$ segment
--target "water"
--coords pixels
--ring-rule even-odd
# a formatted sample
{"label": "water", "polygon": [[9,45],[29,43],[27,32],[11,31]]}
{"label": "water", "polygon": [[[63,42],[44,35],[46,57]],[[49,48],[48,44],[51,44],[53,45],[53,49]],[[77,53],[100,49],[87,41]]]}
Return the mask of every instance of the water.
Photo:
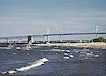
{"label": "water", "polygon": [[[78,48],[70,47],[66,48],[60,48],[63,50],[50,48],[48,49],[33,49],[29,51],[21,50],[12,49],[8,50],[0,50],[0,73],[7,72],[13,76],[19,75],[36,76],[34,75],[39,76],[105,76],[106,74],[106,64],[105,66],[106,49],[88,48]],[[46,59],[46,61],[44,60],[41,59]],[[9,72],[11,71],[12,73]],[[28,69],[25,69],[26,68]]]}

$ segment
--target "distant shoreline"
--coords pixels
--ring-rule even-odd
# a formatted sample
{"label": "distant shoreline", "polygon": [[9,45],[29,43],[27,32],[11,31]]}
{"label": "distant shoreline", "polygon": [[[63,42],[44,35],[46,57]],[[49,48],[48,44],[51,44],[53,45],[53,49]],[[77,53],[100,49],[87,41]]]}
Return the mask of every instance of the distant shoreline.
{"label": "distant shoreline", "polygon": [[106,50],[106,43],[97,42],[95,43],[76,43],[73,45],[70,46],[82,47],[86,47],[97,48],[105,48]]}
{"label": "distant shoreline", "polygon": [[[99,48],[106,49],[106,43],[102,42],[92,42],[90,43],[53,43],[39,44],[31,44],[31,46],[35,46],[32,48],[36,48],[38,45],[39,49],[41,47],[46,47],[44,46],[48,47],[52,46],[50,47],[54,46],[59,47],[57,46],[62,47],[74,47],[87,48]],[[15,44],[20,47],[26,47],[24,46],[28,44],[27,43],[25,44]],[[8,46],[0,46],[0,49],[4,49],[8,48]]]}
{"label": "distant shoreline", "polygon": [[42,46],[64,46],[62,47],[67,46],[80,47],[84,47],[97,48],[102,48],[106,49],[106,43],[100,42],[94,42],[96,43],[92,42],[90,43],[54,43],[42,44],[37,44],[35,45]]}

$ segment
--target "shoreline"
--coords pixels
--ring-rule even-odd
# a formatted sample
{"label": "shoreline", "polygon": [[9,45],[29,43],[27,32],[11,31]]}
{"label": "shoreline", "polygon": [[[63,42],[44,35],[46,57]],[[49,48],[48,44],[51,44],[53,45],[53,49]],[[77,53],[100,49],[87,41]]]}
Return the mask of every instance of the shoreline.
{"label": "shoreline", "polygon": [[[46,44],[31,44],[31,46],[33,46],[32,48],[36,48],[39,47],[40,48],[40,47],[52,47],[53,46],[54,47],[102,48],[102,49],[106,49],[106,43],[103,42],[95,42],[95,43],[93,42],[92,43],[46,43]],[[4,47],[0,46],[0,49],[9,49],[10,48],[5,46]],[[23,47],[23,46],[20,45],[19,47]],[[27,44],[23,44],[23,45],[27,45]],[[25,47],[25,46],[24,47]]]}
{"label": "shoreline", "polygon": [[53,43],[41,44],[35,44],[38,46],[61,46],[66,47],[66,46],[79,47],[83,47],[96,48],[101,48],[106,49],[106,43],[100,42],[94,42],[96,43],[93,42],[91,43]]}
{"label": "shoreline", "polygon": [[78,43],[74,45],[77,47],[86,47],[95,48],[99,48],[106,49],[106,43],[102,43],[96,42],[98,43]]}

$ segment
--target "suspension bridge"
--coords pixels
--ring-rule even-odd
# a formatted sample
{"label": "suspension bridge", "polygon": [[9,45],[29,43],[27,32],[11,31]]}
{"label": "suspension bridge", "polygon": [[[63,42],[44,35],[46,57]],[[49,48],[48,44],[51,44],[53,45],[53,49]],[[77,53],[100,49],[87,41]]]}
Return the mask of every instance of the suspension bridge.
{"label": "suspension bridge", "polygon": [[[49,37],[55,36],[59,36],[57,37],[62,38],[62,36],[67,36],[76,35],[80,36],[81,35],[95,35],[95,38],[98,38],[98,35],[106,35],[106,32],[98,32],[98,26],[95,26],[95,32],[87,32],[73,33],[53,33],[51,34],[49,29],[47,29],[47,34],[42,34],[30,35],[16,36],[0,37],[0,42],[2,40],[6,40],[7,42],[13,39],[18,39],[19,40],[23,39],[27,39],[27,41],[29,41],[33,38],[43,38],[43,40],[45,36],[47,38],[46,41],[49,41]],[[61,40],[61,39],[60,38],[60,40]]]}
{"label": "suspension bridge", "polygon": [[106,32],[97,33],[91,32],[93,33],[63,33],[49,34],[42,34],[36,35],[32,35],[18,36],[12,36],[4,37],[0,37],[0,40],[7,40],[8,41],[10,39],[21,39],[34,37],[33,38],[39,37],[37,38],[43,37],[47,37],[47,41],[48,41],[50,36],[61,36],[59,37],[66,35],[64,36],[69,35],[92,35],[92,34],[96,35],[97,38],[99,34],[106,34]]}

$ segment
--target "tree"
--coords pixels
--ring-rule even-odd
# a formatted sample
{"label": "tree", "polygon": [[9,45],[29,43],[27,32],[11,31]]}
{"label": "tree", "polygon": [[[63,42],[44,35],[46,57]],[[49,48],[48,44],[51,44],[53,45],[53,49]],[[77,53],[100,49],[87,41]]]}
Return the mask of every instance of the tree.
{"label": "tree", "polygon": [[96,39],[93,39],[89,42],[93,42],[91,41],[96,42],[106,42],[106,39],[102,38],[104,37],[100,37]]}

